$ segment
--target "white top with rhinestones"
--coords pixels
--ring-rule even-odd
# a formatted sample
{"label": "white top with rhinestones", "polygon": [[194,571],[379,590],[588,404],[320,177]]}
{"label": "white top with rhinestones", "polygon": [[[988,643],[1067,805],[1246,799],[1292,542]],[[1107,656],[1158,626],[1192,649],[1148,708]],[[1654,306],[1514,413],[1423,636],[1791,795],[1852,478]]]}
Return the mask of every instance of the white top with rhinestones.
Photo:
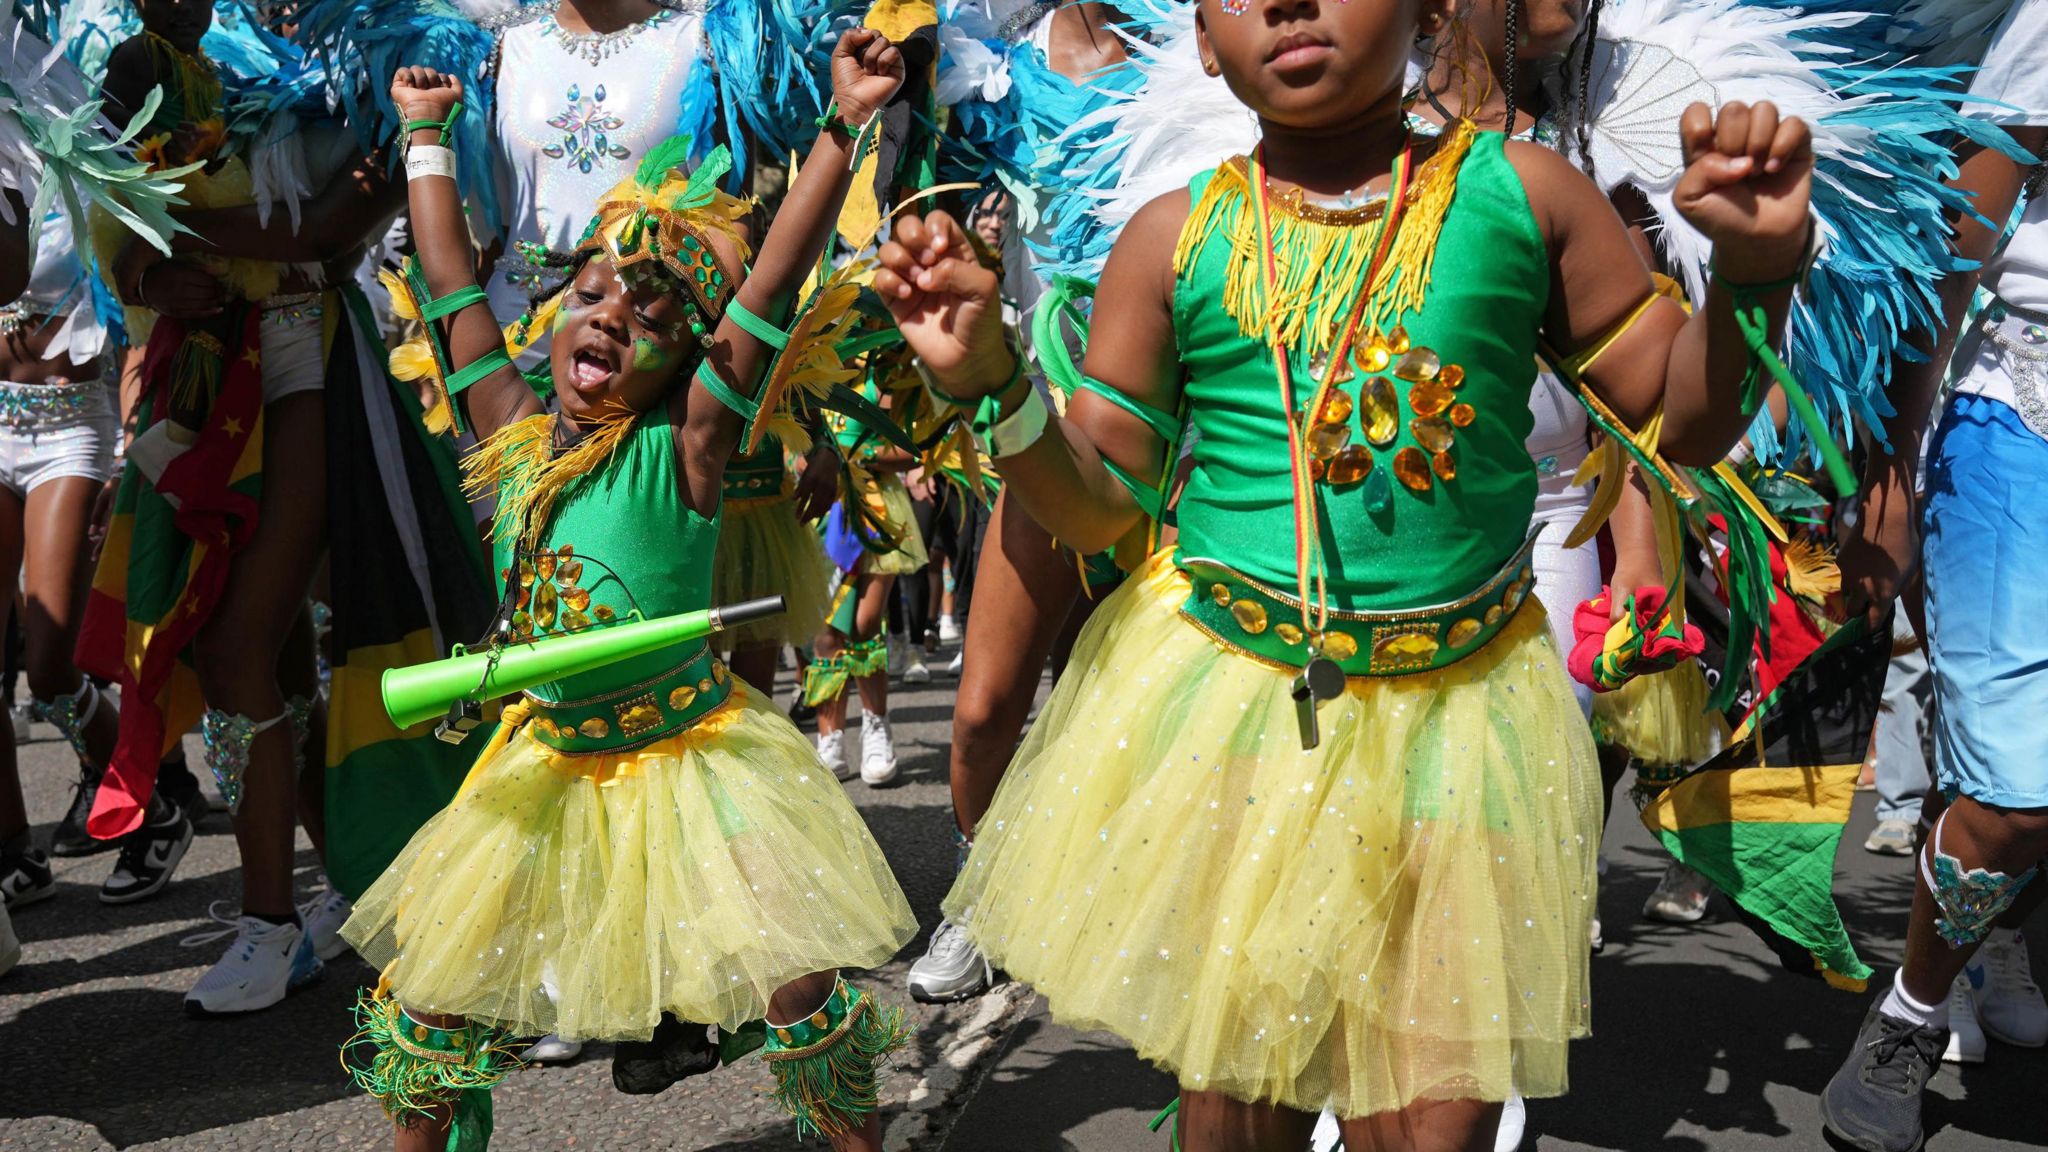
{"label": "white top with rhinestones", "polygon": [[[556,22],[552,4],[539,13],[523,12],[499,33],[493,156],[506,226],[502,257],[487,287],[495,315],[508,322],[526,309],[534,282],[531,266],[520,256],[520,243],[540,244],[557,253],[568,253],[580,239],[599,197],[632,172],[645,154],[675,132],[684,88],[703,54],[702,5],[667,5],[651,19],[605,35],[570,35]],[[522,363],[538,358],[538,347]]]}

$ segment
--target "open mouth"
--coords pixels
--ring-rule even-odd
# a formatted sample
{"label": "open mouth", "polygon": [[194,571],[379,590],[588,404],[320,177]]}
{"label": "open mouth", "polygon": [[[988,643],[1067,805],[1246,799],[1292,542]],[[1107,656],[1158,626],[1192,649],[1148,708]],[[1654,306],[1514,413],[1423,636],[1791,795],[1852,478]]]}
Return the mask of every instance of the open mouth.
{"label": "open mouth", "polygon": [[1321,36],[1307,31],[1294,31],[1282,36],[1268,53],[1267,63],[1278,71],[1289,71],[1317,66],[1324,62],[1332,51],[1329,42]]}
{"label": "open mouth", "polygon": [[570,368],[571,382],[580,392],[595,392],[602,389],[616,373],[616,367],[610,359],[593,350],[579,349],[572,355]]}

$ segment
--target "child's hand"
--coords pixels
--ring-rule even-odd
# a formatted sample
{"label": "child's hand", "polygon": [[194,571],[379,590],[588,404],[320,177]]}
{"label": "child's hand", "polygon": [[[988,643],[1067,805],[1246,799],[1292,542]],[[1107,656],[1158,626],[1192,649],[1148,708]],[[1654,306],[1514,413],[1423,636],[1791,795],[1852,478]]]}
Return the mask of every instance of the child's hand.
{"label": "child's hand", "polygon": [[1716,270],[1731,283],[1767,283],[1798,272],[1808,236],[1813,155],[1810,129],[1799,117],[1782,119],[1769,101],[1750,106],[1731,101],[1716,113],[1700,102],[1690,106],[1681,118],[1680,132],[1687,165],[1673,193],[1678,212],[1715,243]]}
{"label": "child's hand", "polygon": [[893,239],[881,248],[873,287],[890,309],[907,343],[948,395],[964,400],[996,393],[1011,381],[1014,362],[1003,337],[1001,289],[996,274],[975,260],[974,253],[956,222],[943,211],[923,218],[907,214],[896,219]]}
{"label": "child's hand", "polygon": [[438,123],[445,122],[453,106],[463,98],[463,86],[457,78],[428,67],[414,66],[398,69],[390,88],[390,95],[402,120],[409,123],[423,121]]}
{"label": "child's hand", "polygon": [[905,65],[900,51],[880,32],[866,28],[854,28],[842,35],[832,54],[831,69],[834,101],[838,104],[840,121],[856,131],[893,97],[905,78]]}

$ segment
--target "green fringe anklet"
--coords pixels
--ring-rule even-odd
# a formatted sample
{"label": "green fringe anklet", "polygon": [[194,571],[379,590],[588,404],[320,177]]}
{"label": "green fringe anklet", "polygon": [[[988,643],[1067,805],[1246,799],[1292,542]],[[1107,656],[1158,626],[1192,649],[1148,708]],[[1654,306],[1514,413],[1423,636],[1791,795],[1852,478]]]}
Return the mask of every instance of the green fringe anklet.
{"label": "green fringe anklet", "polygon": [[879,1097],[877,1069],[883,1058],[907,1044],[912,1031],[901,1008],[883,1008],[841,978],[824,1006],[809,1018],[789,1025],[769,1025],[763,1057],[776,1075],[776,1102],[795,1118],[799,1138],[813,1133],[828,1139],[853,1130],[877,1109]]}
{"label": "green fringe anklet", "polygon": [[[362,996],[355,1007],[357,1031],[343,1047],[342,1064],[356,1086],[378,1099],[400,1126],[430,1118],[436,1106],[453,1106],[446,1152],[484,1152],[493,1127],[490,1090],[520,1063],[493,1028],[472,1022],[455,1029],[438,1028],[416,1022],[396,1000],[373,992]],[[355,1063],[350,1055],[360,1047],[370,1048],[367,1063]]]}

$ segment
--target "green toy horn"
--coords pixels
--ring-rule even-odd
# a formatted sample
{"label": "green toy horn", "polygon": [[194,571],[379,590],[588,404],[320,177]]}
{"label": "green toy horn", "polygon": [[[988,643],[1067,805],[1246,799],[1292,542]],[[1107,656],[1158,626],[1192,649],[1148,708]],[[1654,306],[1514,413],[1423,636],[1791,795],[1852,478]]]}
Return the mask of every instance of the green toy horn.
{"label": "green toy horn", "polygon": [[777,596],[659,618],[591,628],[565,636],[534,642],[512,643],[493,651],[469,652],[458,644],[450,658],[410,667],[386,669],[382,678],[382,695],[388,715],[401,730],[443,715],[459,700],[481,701],[519,692],[539,684],[595,670],[617,662],[710,635],[721,630],[785,611],[785,599]]}

